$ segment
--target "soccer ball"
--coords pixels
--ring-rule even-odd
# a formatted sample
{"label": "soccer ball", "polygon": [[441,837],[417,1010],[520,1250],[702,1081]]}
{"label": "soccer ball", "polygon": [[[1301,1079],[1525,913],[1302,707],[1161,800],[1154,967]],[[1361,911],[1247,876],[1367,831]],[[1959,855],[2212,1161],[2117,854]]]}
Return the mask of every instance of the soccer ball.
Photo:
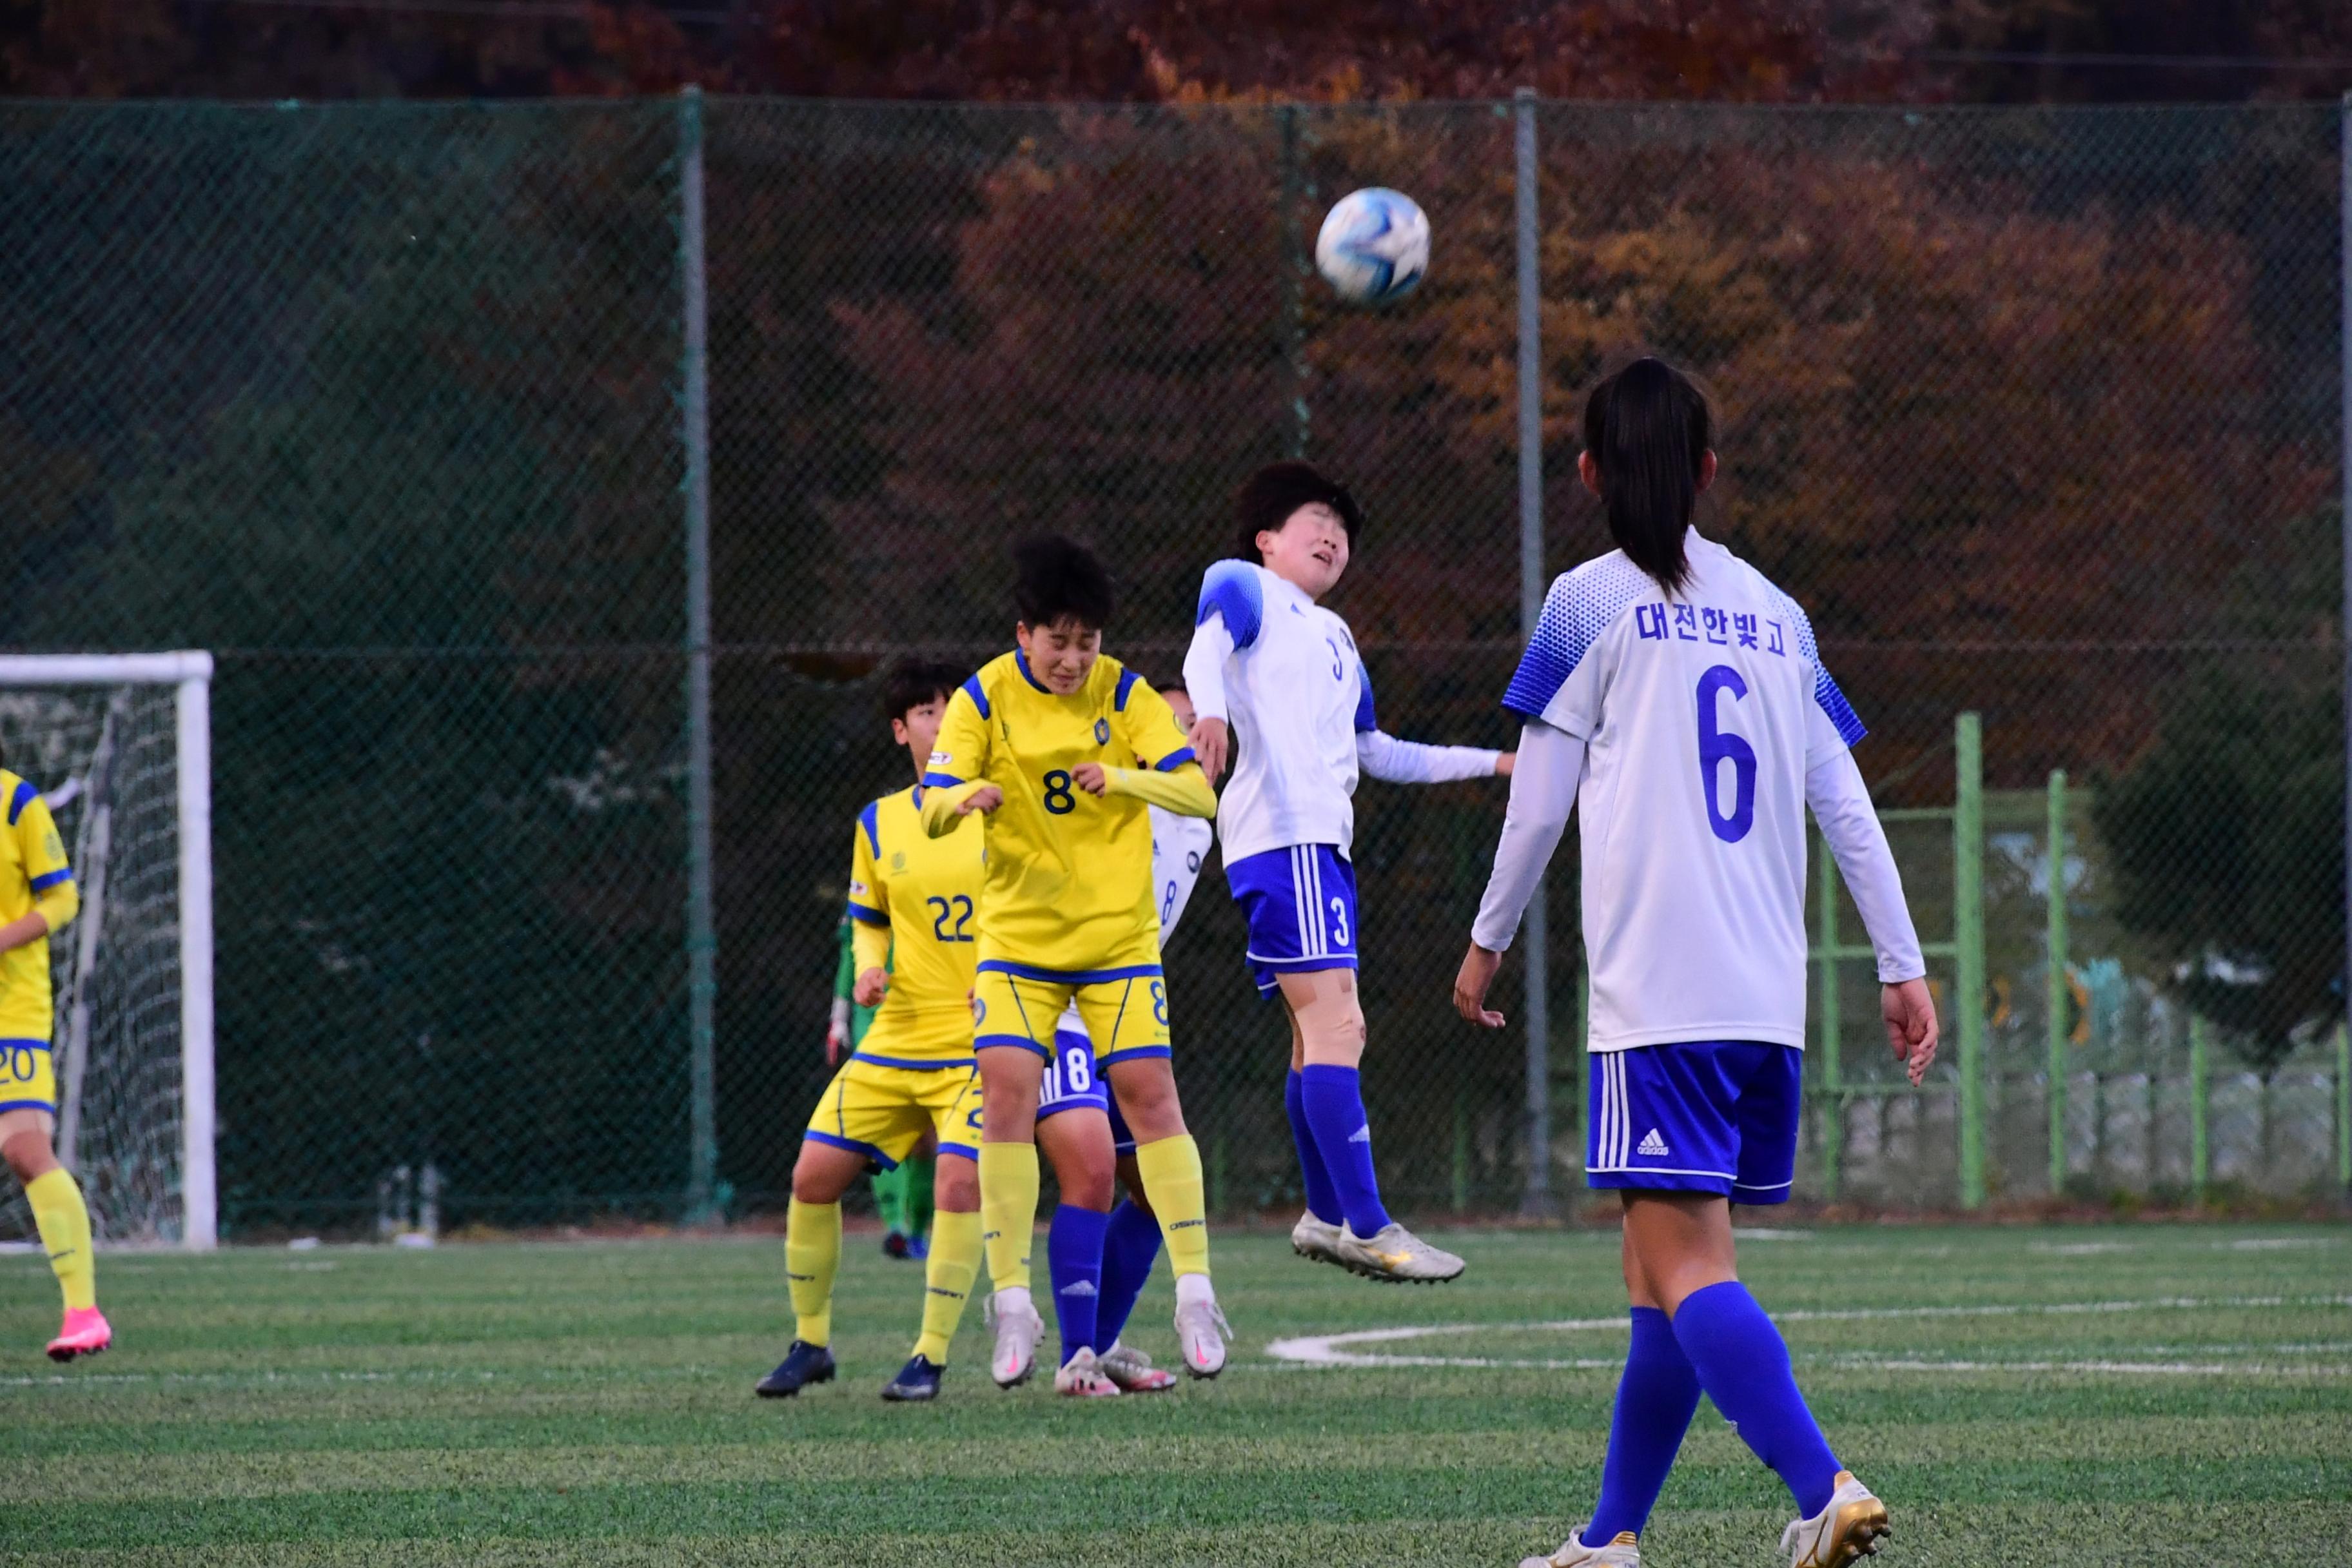
{"label": "soccer ball", "polygon": [[1423,209],[1410,197],[1388,188],[1370,187],[1350,193],[1331,209],[1321,226],[1316,247],[1316,263],[1320,273],[1340,297],[1355,304],[1380,305],[1402,298],[1419,284],[1428,268],[1430,228]]}

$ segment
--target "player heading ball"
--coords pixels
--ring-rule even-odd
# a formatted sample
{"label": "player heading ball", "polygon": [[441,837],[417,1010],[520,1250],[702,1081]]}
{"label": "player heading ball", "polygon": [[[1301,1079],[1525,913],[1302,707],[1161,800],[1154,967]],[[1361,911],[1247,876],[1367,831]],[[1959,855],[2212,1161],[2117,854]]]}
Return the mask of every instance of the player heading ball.
{"label": "player heading ball", "polygon": [[1216,799],[1166,700],[1101,648],[1116,602],[1111,578],[1093,551],[1062,536],[1043,536],[1014,548],[1015,650],[991,661],[951,696],[926,774],[925,830],[942,837],[980,818],[988,867],[975,924],[978,939],[974,1005],[985,1110],[980,1167],[984,1232],[994,1279],[1025,1279],[1040,1184],[1034,1130],[1044,1068],[1055,1052],[1055,1024],[1073,999],[1137,1143],[1136,1162],[1176,1274],[1176,1328],[1187,1373],[1213,1377],[1225,1363],[1224,1325],[1210,1282],[1203,1181],[1198,1148],[1186,1129],[1171,1069],[1169,1000],[1160,964],[1149,805],[1196,818],[1213,816]]}

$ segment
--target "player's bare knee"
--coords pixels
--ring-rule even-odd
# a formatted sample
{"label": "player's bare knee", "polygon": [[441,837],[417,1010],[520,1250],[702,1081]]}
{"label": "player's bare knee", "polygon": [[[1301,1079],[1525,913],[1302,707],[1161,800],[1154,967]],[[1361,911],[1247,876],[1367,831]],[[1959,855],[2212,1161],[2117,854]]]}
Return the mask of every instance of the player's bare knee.
{"label": "player's bare knee", "polygon": [[0,1134],[0,1154],[20,1183],[28,1183],[58,1167],[48,1131],[43,1127],[26,1126]]}
{"label": "player's bare knee", "polygon": [[792,1196],[803,1204],[822,1205],[836,1202],[855,1177],[859,1163],[854,1154],[812,1140],[804,1141],[792,1173]]}
{"label": "player's bare knee", "polygon": [[1114,1090],[1123,1117],[1138,1142],[1149,1142],[1181,1135],[1186,1131],[1181,1102],[1170,1064],[1166,1058],[1146,1058],[1116,1064],[1109,1069]]}
{"label": "player's bare knee", "polygon": [[952,1153],[942,1153],[935,1169],[934,1205],[939,1211],[958,1214],[977,1212],[980,1206],[980,1190],[976,1161]]}

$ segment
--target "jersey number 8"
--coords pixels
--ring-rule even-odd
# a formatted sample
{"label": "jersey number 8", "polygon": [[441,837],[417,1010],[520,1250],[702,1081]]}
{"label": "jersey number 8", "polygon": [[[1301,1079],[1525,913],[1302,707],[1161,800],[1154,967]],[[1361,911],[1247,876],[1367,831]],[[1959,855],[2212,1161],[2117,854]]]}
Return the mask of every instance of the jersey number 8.
{"label": "jersey number 8", "polygon": [[1049,813],[1058,815],[1067,814],[1074,810],[1076,803],[1072,791],[1072,776],[1067,771],[1056,769],[1047,772],[1042,779],[1045,786],[1044,804]]}

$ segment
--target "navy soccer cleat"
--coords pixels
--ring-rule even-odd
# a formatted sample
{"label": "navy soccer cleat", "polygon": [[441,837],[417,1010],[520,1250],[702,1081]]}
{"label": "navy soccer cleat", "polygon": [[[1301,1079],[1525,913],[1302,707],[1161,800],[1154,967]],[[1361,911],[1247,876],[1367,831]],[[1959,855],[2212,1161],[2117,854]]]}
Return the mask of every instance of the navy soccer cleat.
{"label": "navy soccer cleat", "polygon": [[883,1400],[894,1402],[924,1402],[935,1398],[940,1391],[945,1367],[918,1353],[910,1359],[881,1394]]}
{"label": "navy soccer cleat", "polygon": [[777,1398],[793,1396],[806,1385],[834,1381],[837,1367],[829,1348],[794,1341],[782,1362],[755,1386],[755,1392],[760,1397]]}

